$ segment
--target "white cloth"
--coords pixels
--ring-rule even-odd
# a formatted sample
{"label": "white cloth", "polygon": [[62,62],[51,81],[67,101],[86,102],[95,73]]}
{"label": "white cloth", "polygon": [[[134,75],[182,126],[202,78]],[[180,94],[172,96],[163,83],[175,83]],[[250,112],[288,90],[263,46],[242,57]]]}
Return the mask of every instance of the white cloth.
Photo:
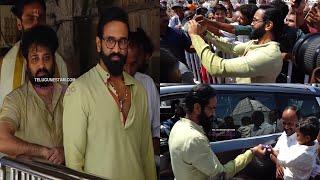
{"label": "white cloth", "polygon": [[181,22],[178,15],[174,15],[174,16],[170,18],[169,23],[169,25],[168,26],[172,28],[175,28],[176,30],[176,26],[181,25],[183,24]]}
{"label": "white cloth", "polygon": [[287,150],[289,151],[281,151],[277,157],[278,161],[279,164],[285,167],[284,170],[284,180],[308,180],[310,177],[316,159],[316,155],[318,144],[316,141],[313,146],[309,146],[297,144],[292,146]]}
{"label": "white cloth", "polygon": [[282,152],[287,152],[289,148],[290,147],[296,144],[297,144],[296,137],[296,133],[293,134],[289,136],[287,136],[286,132],[283,132],[279,138],[274,148],[275,151],[276,149],[279,153]]}
{"label": "white cloth", "polygon": [[160,138],[160,100],[159,93],[151,77],[145,74],[143,74],[139,72],[137,72],[134,76],[134,78],[138,80],[143,86],[145,89],[147,93],[148,101],[148,110],[149,114],[152,133],[152,138],[156,137]]}

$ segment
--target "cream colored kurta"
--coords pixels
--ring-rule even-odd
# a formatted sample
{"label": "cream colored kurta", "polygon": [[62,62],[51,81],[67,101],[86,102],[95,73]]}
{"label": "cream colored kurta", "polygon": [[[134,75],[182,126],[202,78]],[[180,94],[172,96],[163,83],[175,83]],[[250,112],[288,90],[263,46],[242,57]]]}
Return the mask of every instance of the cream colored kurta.
{"label": "cream colored kurta", "polygon": [[188,119],[182,118],[173,127],[170,133],[169,140],[169,147],[172,167],[176,180],[208,180],[210,177],[215,178],[223,176],[227,178],[233,177],[237,173],[243,169],[246,165],[250,163],[253,157],[253,153],[249,150],[242,154],[237,156],[234,160],[230,161],[224,165],[221,164],[217,157],[212,151],[208,140],[203,131],[201,126]]}
{"label": "cream colored kurta", "polygon": [[215,76],[232,77],[237,77],[236,82],[239,83],[275,83],[277,77],[281,71],[283,62],[281,58],[281,54],[280,50],[279,43],[272,41],[259,45],[255,43],[258,41],[250,41],[246,43],[243,43],[236,45],[229,43],[225,40],[214,35],[208,32],[206,36],[208,40],[212,42],[214,46],[215,46],[224,52],[231,53],[240,57],[229,59],[224,59],[220,57],[211,51],[209,46],[200,36],[196,35],[191,36],[192,43],[200,59],[202,64],[210,74]]}
{"label": "cream colored kurta", "polygon": [[125,84],[130,88],[131,94],[131,107],[125,125],[121,122],[121,114],[117,104],[104,82],[111,76],[98,64],[71,84],[68,89],[64,98],[64,115],[63,120],[64,142],[66,161],[67,166],[74,169],[102,176],[108,179],[121,180],[156,180],[156,175],[150,125],[147,108],[147,96],[143,87],[132,77],[125,73],[123,73]]}
{"label": "cream colored kurta", "polygon": [[[24,84],[24,83],[26,79],[26,61],[22,55],[21,51],[20,50],[20,41],[16,43],[4,57],[1,64],[0,69],[0,108],[2,105],[4,97],[8,94],[13,90]],[[57,52],[55,55],[56,68],[55,77],[67,78],[68,77],[68,73],[66,64],[62,58]],[[67,82],[61,82],[62,84],[67,85]]]}
{"label": "cream colored kurta", "polygon": [[44,102],[37,94],[31,83],[30,82],[24,84],[24,85],[13,91],[5,97],[3,105],[0,111],[0,122],[9,122],[14,126],[16,130],[15,135],[23,140],[28,142],[37,144],[48,147],[54,147],[63,145],[62,123],[63,111],[63,86],[57,83],[54,83],[54,92],[52,101],[54,109],[52,114],[46,107]]}

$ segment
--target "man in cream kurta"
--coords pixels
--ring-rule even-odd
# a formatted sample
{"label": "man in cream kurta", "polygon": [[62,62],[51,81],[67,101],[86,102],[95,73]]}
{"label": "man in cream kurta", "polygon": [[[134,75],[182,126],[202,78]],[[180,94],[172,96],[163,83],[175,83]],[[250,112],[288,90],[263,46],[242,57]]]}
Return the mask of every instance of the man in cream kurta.
{"label": "man in cream kurta", "polygon": [[0,112],[0,122],[7,122],[13,125],[15,132],[15,136],[27,142],[51,148],[64,145],[63,144],[62,126],[63,100],[64,90],[63,86],[58,83],[54,83],[54,92],[52,101],[53,107],[53,112],[51,112],[47,109],[45,104],[36,92],[30,81],[29,82],[24,84],[24,85],[13,91],[5,97],[3,105]]}
{"label": "man in cream kurta", "polygon": [[[27,82],[26,69],[26,61],[21,52],[21,43],[19,40],[10,50],[4,57],[0,63],[0,107],[2,106],[3,100],[6,95],[26,82]],[[24,32],[33,27],[46,24],[46,5],[44,0],[18,0],[20,1],[15,1],[15,3],[11,10],[17,19],[17,24],[18,30],[22,32],[23,37]],[[66,64],[62,58],[58,53],[55,53],[55,76],[53,77],[60,78],[68,78],[68,73]],[[67,82],[62,82],[62,84],[67,85]]]}
{"label": "man in cream kurta", "polygon": [[[256,39],[243,44],[233,45],[218,37],[213,35],[209,32],[206,33],[206,37],[218,48],[222,51],[232,53],[241,57],[230,59],[224,59],[212,52],[211,53],[210,47],[199,35],[201,31],[197,22],[193,20],[190,21],[189,30],[189,34],[192,40],[192,44],[196,50],[202,64],[211,75],[227,77],[237,77],[236,82],[239,83],[274,83],[282,68],[282,61],[279,43],[276,42],[280,32],[276,32],[282,29],[283,22],[275,22],[280,21],[273,17],[267,17],[267,14],[271,14],[275,17],[282,12],[274,8],[265,7],[263,8],[260,7],[255,14],[251,24],[253,28],[252,39]],[[273,26],[270,26],[271,22]]]}
{"label": "man in cream kurta", "polygon": [[124,72],[123,76],[125,84],[130,87],[132,102],[131,107],[125,124],[123,125],[121,113],[105,82],[106,82],[111,75],[103,69],[99,63],[88,72],[72,83],[69,87],[64,98],[64,106],[65,108],[63,120],[64,142],[66,161],[67,166],[74,169],[91,173],[111,179],[150,180],[156,180],[155,165],[153,151],[149,118],[147,108],[147,96],[145,91],[141,84],[136,81],[135,79]]}
{"label": "man in cream kurta", "polygon": [[241,170],[249,163],[250,163],[254,155],[262,155],[265,151],[261,144],[255,147],[238,156],[233,160],[224,165],[221,164],[217,157],[212,151],[207,136],[203,129],[205,125],[204,121],[209,121],[215,112],[217,102],[216,97],[215,90],[207,84],[199,84],[192,89],[186,96],[185,100],[186,104],[186,118],[183,118],[174,125],[170,133],[169,140],[169,147],[172,167],[176,180],[206,180],[210,178],[230,178],[232,177]]}

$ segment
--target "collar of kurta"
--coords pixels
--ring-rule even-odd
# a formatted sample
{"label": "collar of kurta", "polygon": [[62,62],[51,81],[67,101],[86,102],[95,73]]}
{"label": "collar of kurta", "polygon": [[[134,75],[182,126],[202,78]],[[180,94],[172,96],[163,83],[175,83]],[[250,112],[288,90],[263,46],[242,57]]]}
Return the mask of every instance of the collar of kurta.
{"label": "collar of kurta", "polygon": [[185,118],[181,118],[181,120],[182,122],[190,124],[191,127],[200,132],[203,134],[205,134],[205,132],[203,130],[202,126],[201,126],[194,122],[190,120]]}
{"label": "collar of kurta", "polygon": [[[104,82],[106,84],[108,80],[110,77],[110,73],[104,70],[99,63],[96,66],[96,68],[100,76]],[[135,84],[133,78],[134,77],[132,77],[128,74],[125,72],[122,73],[124,81],[124,82],[126,86],[130,86]]]}
{"label": "collar of kurta", "polygon": [[[55,109],[56,105],[57,105],[61,95],[62,95],[63,91],[63,86],[58,83],[53,83],[53,89],[54,87],[52,101],[53,109]],[[40,106],[41,107],[44,109],[46,109],[46,108],[45,104],[41,98],[37,93],[30,81],[26,84],[28,85],[27,89],[28,87],[28,92],[30,92],[30,95],[34,96],[35,98],[39,100]]]}

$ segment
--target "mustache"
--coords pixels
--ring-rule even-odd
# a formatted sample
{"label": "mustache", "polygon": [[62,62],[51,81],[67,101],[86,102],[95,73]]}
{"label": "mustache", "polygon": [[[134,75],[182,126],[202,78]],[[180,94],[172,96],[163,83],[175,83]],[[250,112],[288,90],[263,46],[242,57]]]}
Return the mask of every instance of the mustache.
{"label": "mustache", "polygon": [[35,75],[36,77],[42,72],[46,74],[44,75],[49,75],[50,74],[49,70],[45,68],[42,68],[38,70],[37,71]]}
{"label": "mustache", "polygon": [[113,59],[112,58],[117,56],[119,59],[124,58],[124,56],[122,54],[118,53],[112,53],[109,55],[109,59]]}

